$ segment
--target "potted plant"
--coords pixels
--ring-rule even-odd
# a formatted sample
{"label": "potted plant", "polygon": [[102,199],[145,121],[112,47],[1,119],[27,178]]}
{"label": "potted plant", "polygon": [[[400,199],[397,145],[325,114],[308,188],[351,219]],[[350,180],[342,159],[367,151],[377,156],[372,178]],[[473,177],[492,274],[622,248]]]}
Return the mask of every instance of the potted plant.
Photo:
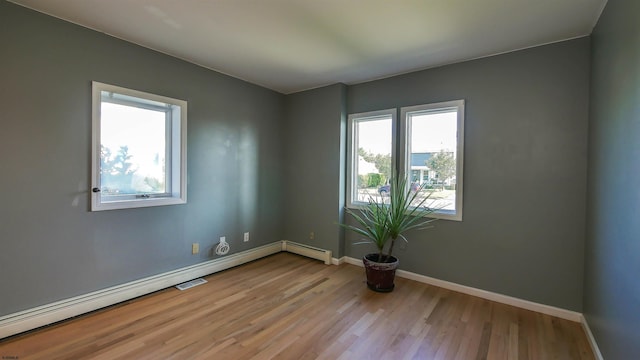
{"label": "potted plant", "polygon": [[372,243],[377,249],[377,253],[371,253],[364,256],[363,261],[365,267],[368,287],[374,291],[383,292],[391,292],[394,287],[395,272],[399,264],[398,259],[391,254],[398,239],[408,243],[405,233],[410,230],[428,228],[430,223],[437,219],[425,218],[438,209],[425,205],[430,199],[430,195],[419,199],[423,186],[414,189],[408,186],[405,176],[394,174],[390,182],[389,197],[387,202],[384,196],[374,198],[370,195],[368,203],[364,208],[353,210],[345,207],[346,212],[354,219],[357,225],[339,224],[343,227],[364,237],[365,241],[355,244]]}

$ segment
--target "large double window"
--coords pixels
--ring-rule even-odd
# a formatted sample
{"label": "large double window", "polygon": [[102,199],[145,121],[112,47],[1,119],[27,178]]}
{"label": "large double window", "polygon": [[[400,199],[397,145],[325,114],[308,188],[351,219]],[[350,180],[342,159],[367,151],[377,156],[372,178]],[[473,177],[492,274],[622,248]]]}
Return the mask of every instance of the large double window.
{"label": "large double window", "polygon": [[92,211],[126,208],[179,204],[186,202],[186,141],[187,103],[184,101],[96,82],[93,82],[93,102]]}
{"label": "large double window", "polygon": [[[389,181],[394,169],[405,175],[411,191],[418,191],[417,202],[428,195],[428,206],[438,209],[433,217],[456,220],[462,220],[462,197],[464,126],[464,100],[446,102],[349,115],[348,164],[349,168],[348,181],[348,206],[357,207],[367,203],[372,198],[383,198],[389,194]],[[396,118],[399,109],[400,119]]]}

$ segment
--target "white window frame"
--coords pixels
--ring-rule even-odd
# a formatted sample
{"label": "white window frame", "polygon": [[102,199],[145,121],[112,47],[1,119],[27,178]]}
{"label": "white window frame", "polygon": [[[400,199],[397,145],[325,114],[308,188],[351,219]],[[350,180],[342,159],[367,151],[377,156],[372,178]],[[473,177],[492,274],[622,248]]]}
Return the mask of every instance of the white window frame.
{"label": "white window frame", "polygon": [[398,167],[403,170],[407,177],[407,181],[409,181],[411,161],[410,157],[411,139],[411,131],[409,118],[413,115],[444,112],[447,111],[456,110],[457,114],[456,175],[455,210],[450,210],[440,209],[429,216],[435,218],[462,221],[463,205],[463,185],[464,141],[464,124],[465,104],[464,100],[450,101],[428,104],[406,107],[401,107],[400,142],[400,154]]}
{"label": "white window frame", "polygon": [[358,169],[357,171],[358,159],[357,143],[358,135],[356,125],[360,122],[373,121],[391,117],[392,129],[391,140],[392,138],[392,151],[391,155],[392,163],[392,169],[396,168],[396,127],[397,109],[387,109],[378,111],[350,114],[348,117],[348,132],[347,147],[348,151],[347,158],[347,207],[356,208],[366,205],[366,202],[356,201],[353,199],[357,199],[357,183]]}
{"label": "white window frame", "polygon": [[[187,202],[187,105],[186,101],[93,81],[92,86],[92,139],[91,210],[96,211],[183,204]],[[153,108],[157,110],[157,104],[162,103],[166,105],[163,109],[166,113],[166,128],[167,132],[166,147],[166,180],[167,192],[160,194],[142,194],[123,196],[103,196],[101,192],[100,174],[101,116],[102,92],[109,92],[117,103],[144,108]]]}
{"label": "white window frame", "polygon": [[398,169],[405,174],[408,183],[411,175],[410,166],[411,130],[409,126],[408,116],[424,113],[434,113],[457,110],[456,179],[456,191],[455,210],[440,209],[428,216],[435,218],[462,221],[463,209],[463,180],[464,158],[464,134],[465,100],[455,100],[443,102],[405,107],[400,108],[400,124],[397,126],[397,108],[377,111],[349,114],[348,119],[347,158],[347,193],[346,206],[350,208],[362,208],[367,202],[357,201],[357,168],[358,160],[357,143],[358,135],[356,126],[358,122],[376,120],[381,118],[392,117],[392,169]]}

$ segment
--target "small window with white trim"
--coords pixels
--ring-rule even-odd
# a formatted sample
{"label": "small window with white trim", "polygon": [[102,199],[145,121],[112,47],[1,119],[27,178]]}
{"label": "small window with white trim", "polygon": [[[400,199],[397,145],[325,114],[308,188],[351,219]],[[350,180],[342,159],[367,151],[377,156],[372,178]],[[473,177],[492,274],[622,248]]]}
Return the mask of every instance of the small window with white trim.
{"label": "small window with white trim", "polygon": [[185,101],[97,82],[93,82],[92,122],[92,196],[91,207],[93,211],[180,204],[186,203],[186,146],[187,102]]}

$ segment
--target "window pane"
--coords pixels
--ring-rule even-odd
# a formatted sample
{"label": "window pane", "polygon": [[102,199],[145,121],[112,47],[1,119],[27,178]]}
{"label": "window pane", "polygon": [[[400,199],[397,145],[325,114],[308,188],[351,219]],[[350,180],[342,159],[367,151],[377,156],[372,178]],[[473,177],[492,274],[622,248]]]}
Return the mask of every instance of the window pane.
{"label": "window pane", "polygon": [[431,199],[425,205],[438,208],[447,211],[455,211],[456,201],[457,137],[457,110],[453,110],[411,113],[408,117],[410,136],[409,160],[410,164],[410,179],[412,183],[424,186],[416,201],[415,205],[427,196]]}
{"label": "window pane", "polygon": [[101,108],[100,145],[100,156],[101,160],[100,175],[101,193],[106,196],[111,195],[156,194],[166,193],[166,132],[166,112],[137,107],[106,102],[102,102]]}
{"label": "window pane", "polygon": [[353,130],[355,134],[354,145],[354,150],[357,149],[357,162],[354,157],[355,174],[357,174],[355,180],[356,202],[368,202],[370,196],[377,196],[389,191],[384,186],[391,176],[392,162],[392,118],[388,116],[371,119],[363,119],[355,122]]}
{"label": "window pane", "polygon": [[92,86],[92,140],[91,211],[98,211],[182,204],[186,203],[186,157],[187,105],[186,101],[93,81]]}

